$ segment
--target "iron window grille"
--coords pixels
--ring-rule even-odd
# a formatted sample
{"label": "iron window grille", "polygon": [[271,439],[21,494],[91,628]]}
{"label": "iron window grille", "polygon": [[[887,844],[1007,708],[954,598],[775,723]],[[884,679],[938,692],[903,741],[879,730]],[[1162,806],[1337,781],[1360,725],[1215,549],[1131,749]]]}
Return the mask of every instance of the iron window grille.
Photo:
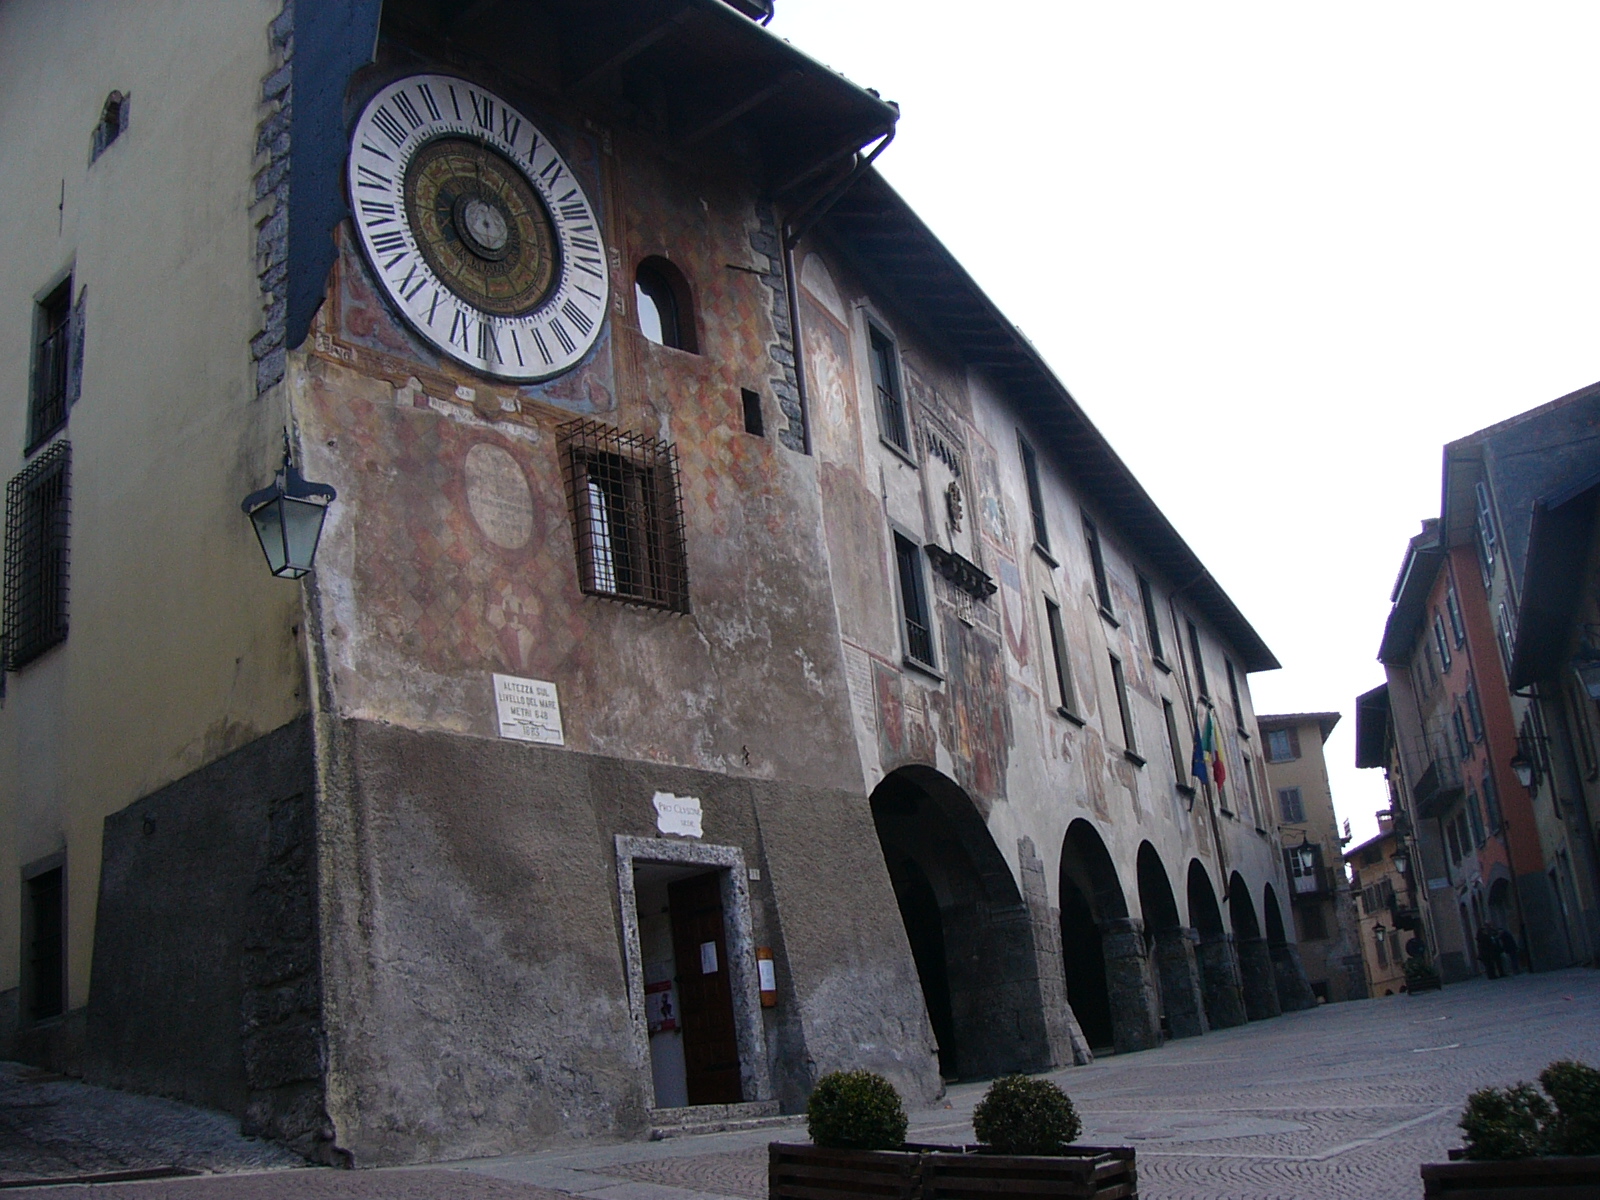
{"label": "iron window grille", "polygon": [[898,577],[908,657],[931,668],[936,665],[929,607],[919,552],[916,544],[896,533],[894,537]]}
{"label": "iron window grille", "polygon": [[8,483],[6,494],[6,533],[4,575],[4,661],[7,669],[16,670],[37,658],[68,636],[68,594],[70,481],[70,444],[59,441]]}
{"label": "iron window grille", "polygon": [[906,454],[910,455],[910,440],[905,407],[895,362],[894,341],[875,327],[870,327],[870,355],[875,389],[879,410],[881,430],[884,438]]}
{"label": "iron window grille", "polygon": [[586,593],[633,604],[685,613],[690,611],[679,464],[675,448],[669,443],[585,419],[562,425],[557,432],[574,531],[580,588]]}
{"label": "iron window grille", "polygon": [[66,423],[68,409],[69,366],[71,351],[71,306],[72,282],[70,276],[39,305],[37,319],[26,453],[31,453]]}

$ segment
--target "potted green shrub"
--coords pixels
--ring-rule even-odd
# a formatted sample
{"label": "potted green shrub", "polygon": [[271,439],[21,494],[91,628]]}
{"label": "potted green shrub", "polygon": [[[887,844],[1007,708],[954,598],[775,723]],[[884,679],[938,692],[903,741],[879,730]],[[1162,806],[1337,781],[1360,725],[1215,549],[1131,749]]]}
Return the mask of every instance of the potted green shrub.
{"label": "potted green shrub", "polygon": [[1069,1098],[1052,1082],[1013,1075],[996,1080],[974,1112],[974,1127],[982,1145],[905,1143],[907,1121],[900,1098],[888,1081],[868,1071],[836,1072],[819,1080],[806,1110],[811,1145],[772,1143],[769,1147],[769,1200],[825,1200],[824,1194],[872,1197],[877,1200],[948,1200],[981,1192],[986,1199],[1095,1197],[1138,1199],[1133,1149],[1075,1145],[1082,1126]]}
{"label": "potted green shrub", "polygon": [[1596,1195],[1600,1185],[1600,1071],[1573,1061],[1552,1062],[1539,1076],[1544,1093],[1526,1082],[1507,1088],[1485,1088],[1470,1095],[1460,1122],[1467,1143],[1444,1164],[1425,1164],[1420,1168],[1427,1198],[1474,1195],[1502,1191],[1507,1197],[1532,1194],[1552,1198],[1569,1193],[1574,1197]]}
{"label": "potted green shrub", "polygon": [[1405,960],[1404,969],[1408,993],[1412,994],[1440,989],[1443,982],[1438,971],[1422,957],[1412,957]]}

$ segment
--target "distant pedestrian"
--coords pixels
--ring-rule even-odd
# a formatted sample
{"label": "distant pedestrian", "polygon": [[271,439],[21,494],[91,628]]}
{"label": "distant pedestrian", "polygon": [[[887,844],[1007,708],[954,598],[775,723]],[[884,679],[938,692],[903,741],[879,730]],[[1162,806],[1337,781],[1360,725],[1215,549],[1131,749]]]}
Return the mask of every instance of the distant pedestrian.
{"label": "distant pedestrian", "polygon": [[1488,978],[1497,979],[1501,974],[1499,963],[1501,950],[1498,939],[1487,924],[1479,927],[1475,939],[1478,958]]}
{"label": "distant pedestrian", "polygon": [[1499,944],[1509,964],[1508,973],[1514,975],[1520,973],[1519,950],[1517,940],[1509,930],[1500,930],[1499,935]]}

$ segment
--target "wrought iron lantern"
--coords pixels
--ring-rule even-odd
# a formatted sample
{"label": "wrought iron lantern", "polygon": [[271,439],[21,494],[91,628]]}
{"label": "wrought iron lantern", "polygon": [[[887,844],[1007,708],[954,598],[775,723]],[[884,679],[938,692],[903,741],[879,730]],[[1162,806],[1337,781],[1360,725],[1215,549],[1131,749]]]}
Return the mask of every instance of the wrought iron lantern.
{"label": "wrought iron lantern", "polygon": [[1525,788],[1532,789],[1536,772],[1534,763],[1524,750],[1520,749],[1510,760],[1509,764],[1520,784]]}
{"label": "wrought iron lantern", "polygon": [[338,494],[332,486],[305,480],[293,464],[287,432],[285,432],[283,463],[272,484],[246,497],[241,506],[251,520],[272,574],[278,578],[298,579],[311,572],[328,507]]}
{"label": "wrought iron lantern", "polygon": [[1584,645],[1571,662],[1590,699],[1600,700],[1600,651],[1589,645]]}

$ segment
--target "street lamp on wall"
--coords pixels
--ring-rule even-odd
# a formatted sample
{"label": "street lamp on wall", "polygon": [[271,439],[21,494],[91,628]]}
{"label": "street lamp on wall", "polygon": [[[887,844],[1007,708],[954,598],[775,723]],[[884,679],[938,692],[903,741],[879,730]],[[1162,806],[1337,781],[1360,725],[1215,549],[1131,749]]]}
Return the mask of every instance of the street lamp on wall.
{"label": "street lamp on wall", "polygon": [[278,578],[299,579],[311,571],[329,505],[338,495],[331,485],[304,480],[292,460],[288,436],[285,431],[283,462],[271,485],[247,496],[240,506],[250,518],[272,574]]}
{"label": "street lamp on wall", "polygon": [[1573,668],[1591,699],[1600,700],[1600,651],[1589,645],[1584,645],[1574,657],[1572,661]]}
{"label": "street lamp on wall", "polygon": [[1532,760],[1520,747],[1518,752],[1512,757],[1509,764],[1520,784],[1525,788],[1531,789],[1534,783],[1535,775],[1535,766]]}

